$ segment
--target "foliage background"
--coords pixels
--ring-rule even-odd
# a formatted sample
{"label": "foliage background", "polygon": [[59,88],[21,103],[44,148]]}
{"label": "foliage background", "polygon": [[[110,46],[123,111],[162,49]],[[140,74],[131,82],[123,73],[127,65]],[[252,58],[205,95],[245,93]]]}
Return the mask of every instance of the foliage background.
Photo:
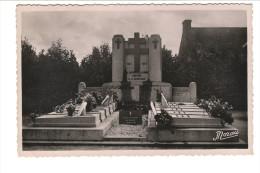
{"label": "foliage background", "polygon": [[[53,41],[48,50],[41,50],[38,54],[33,46],[25,38],[22,42],[22,106],[23,114],[28,114],[37,110],[43,113],[51,111],[57,105],[61,104],[74,97],[77,91],[78,83],[82,81],[89,87],[98,87],[107,82],[111,82],[112,78],[112,56],[110,48],[106,43],[98,47],[93,47],[91,54],[85,56],[79,64],[76,60],[73,50],[69,50],[62,45],[62,40]],[[247,110],[247,57],[237,58],[239,56],[232,54],[228,51],[236,52],[233,50],[227,50],[220,53],[206,50],[199,54],[195,53],[188,57],[181,58],[176,55],[173,56],[171,51],[164,46],[162,48],[162,81],[171,83],[174,87],[187,87],[190,82],[196,82],[198,89],[198,97],[207,99],[214,95],[228,102],[233,105],[234,109],[239,110]]]}

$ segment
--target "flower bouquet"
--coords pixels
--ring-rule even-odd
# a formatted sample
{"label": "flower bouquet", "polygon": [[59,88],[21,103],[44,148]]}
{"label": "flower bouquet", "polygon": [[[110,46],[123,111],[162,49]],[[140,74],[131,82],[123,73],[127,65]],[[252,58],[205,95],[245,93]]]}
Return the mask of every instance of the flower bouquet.
{"label": "flower bouquet", "polygon": [[86,111],[88,112],[92,110],[94,108],[96,108],[97,103],[95,97],[94,98],[91,94],[87,94],[84,98],[84,102],[85,100],[87,102]]}
{"label": "flower bouquet", "polygon": [[75,100],[76,104],[81,104],[83,102],[84,98],[83,91],[80,93],[75,94],[77,95],[77,98]]}
{"label": "flower bouquet", "polygon": [[97,105],[101,105],[102,102],[104,98],[101,94],[98,94],[94,92],[92,94],[96,101]]}
{"label": "flower bouquet", "polygon": [[113,92],[112,96],[113,94],[113,102],[114,102],[118,105],[119,104],[119,100],[118,95],[116,92]]}
{"label": "flower bouquet", "polygon": [[56,106],[54,111],[57,113],[63,113],[63,112],[65,108],[66,104],[64,104]]}
{"label": "flower bouquet", "polygon": [[196,104],[201,108],[205,109],[210,115],[211,116],[217,118],[221,118],[221,122],[223,126],[227,123],[230,124],[232,124],[234,120],[233,116],[232,118],[232,113],[230,112],[229,111],[233,109],[232,105],[229,105],[228,102],[222,102],[221,99],[218,99],[214,96],[213,96],[208,100],[201,99],[196,101]]}
{"label": "flower bouquet", "polygon": [[171,122],[173,118],[163,109],[161,109],[161,113],[160,114],[156,114],[154,117],[157,123],[157,125],[158,125],[162,127],[167,127],[171,125]]}
{"label": "flower bouquet", "polygon": [[68,113],[68,116],[73,116],[73,114],[75,110],[76,106],[72,103],[74,102],[70,102],[70,103],[66,105],[66,109]]}
{"label": "flower bouquet", "polygon": [[36,118],[40,116],[38,113],[32,113],[29,115],[31,122],[33,122],[34,123]]}

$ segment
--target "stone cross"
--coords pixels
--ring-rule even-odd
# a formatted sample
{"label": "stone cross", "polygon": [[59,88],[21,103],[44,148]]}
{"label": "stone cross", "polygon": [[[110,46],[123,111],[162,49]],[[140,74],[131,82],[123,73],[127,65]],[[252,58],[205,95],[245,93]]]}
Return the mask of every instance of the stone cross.
{"label": "stone cross", "polygon": [[118,38],[115,43],[117,44],[117,49],[121,48],[120,47],[120,44],[121,42]]}
{"label": "stone cross", "polygon": [[134,55],[134,72],[140,72],[140,54],[145,53],[149,52],[148,51],[148,49],[142,48],[141,50],[140,45],[141,44],[146,44],[146,42],[145,38],[139,38],[139,33],[135,33],[134,36],[134,38],[130,38],[128,42],[130,44],[134,44],[134,49],[130,50],[129,49],[127,53],[135,54]]}
{"label": "stone cross", "polygon": [[85,91],[86,86],[87,85],[83,82],[80,82],[78,86],[78,93],[81,93],[84,89]]}
{"label": "stone cross", "polygon": [[157,49],[157,45],[158,41],[156,39],[153,41],[154,45],[154,49]]}

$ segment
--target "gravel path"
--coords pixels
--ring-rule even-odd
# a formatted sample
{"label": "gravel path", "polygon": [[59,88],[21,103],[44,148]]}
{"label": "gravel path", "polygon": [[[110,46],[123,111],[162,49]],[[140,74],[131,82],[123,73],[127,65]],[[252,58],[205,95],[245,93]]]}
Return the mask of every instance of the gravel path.
{"label": "gravel path", "polygon": [[119,124],[119,120],[117,120],[117,121],[111,128],[107,133],[106,135],[109,136],[126,137],[146,137],[147,133],[146,126],[140,125],[129,125]]}

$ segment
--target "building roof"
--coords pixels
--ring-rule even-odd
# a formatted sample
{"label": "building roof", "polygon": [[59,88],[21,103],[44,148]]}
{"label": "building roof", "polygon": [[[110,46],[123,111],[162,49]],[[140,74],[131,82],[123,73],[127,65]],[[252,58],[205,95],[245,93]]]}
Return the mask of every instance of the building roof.
{"label": "building roof", "polygon": [[191,56],[195,53],[211,52],[212,53],[221,54],[227,52],[237,55],[242,53],[246,53],[247,43],[247,27],[204,27],[200,28],[198,27],[191,27],[191,20],[185,20],[183,23],[183,32],[179,52],[179,57],[181,58]]}

